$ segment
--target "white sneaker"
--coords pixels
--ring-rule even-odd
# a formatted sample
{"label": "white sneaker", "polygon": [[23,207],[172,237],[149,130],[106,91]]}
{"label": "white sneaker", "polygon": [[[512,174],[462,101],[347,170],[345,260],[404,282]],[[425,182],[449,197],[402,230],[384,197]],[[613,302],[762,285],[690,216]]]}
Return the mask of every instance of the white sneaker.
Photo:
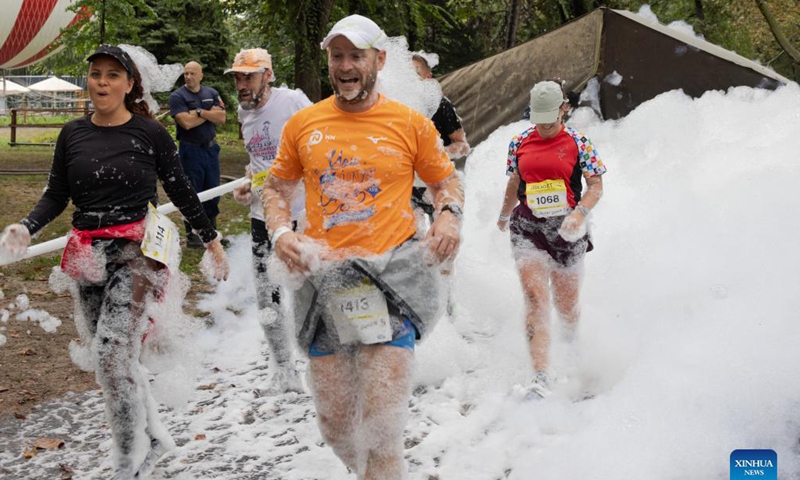
{"label": "white sneaker", "polygon": [[539,371],[534,373],[530,383],[526,388],[526,392],[523,399],[527,401],[534,400],[541,400],[551,395],[552,393],[551,387],[552,381],[549,374]]}
{"label": "white sneaker", "polygon": [[148,478],[152,474],[159,459],[175,447],[173,446],[167,445],[156,439],[151,439],[151,448],[146,456],[144,461],[133,478],[139,480]]}
{"label": "white sneaker", "polygon": [[133,480],[134,478],[131,473],[122,471],[117,469],[110,479],[111,480]]}
{"label": "white sneaker", "polygon": [[260,389],[256,390],[256,395],[260,397],[265,396],[272,396],[284,394],[289,392],[304,393],[305,391],[298,371],[292,367],[278,367],[270,380],[270,386],[265,389]]}

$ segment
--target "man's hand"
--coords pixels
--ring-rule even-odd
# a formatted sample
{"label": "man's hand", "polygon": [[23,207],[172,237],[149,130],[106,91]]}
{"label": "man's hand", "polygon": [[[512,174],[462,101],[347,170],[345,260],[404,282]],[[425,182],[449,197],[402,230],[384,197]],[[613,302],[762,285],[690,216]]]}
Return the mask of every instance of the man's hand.
{"label": "man's hand", "polygon": [[449,211],[442,211],[434,222],[428,232],[424,241],[427,247],[429,252],[437,264],[441,263],[456,254],[460,245],[460,220]]}
{"label": "man's hand", "polygon": [[235,200],[239,203],[243,205],[248,206],[252,204],[252,199],[251,182],[247,181],[233,190],[233,195]]}
{"label": "man's hand", "polygon": [[297,233],[293,231],[289,231],[279,236],[272,247],[274,252],[278,259],[284,262],[290,272],[307,274],[311,272],[313,266],[318,265],[322,259],[323,253],[319,245],[310,238],[305,235]]}

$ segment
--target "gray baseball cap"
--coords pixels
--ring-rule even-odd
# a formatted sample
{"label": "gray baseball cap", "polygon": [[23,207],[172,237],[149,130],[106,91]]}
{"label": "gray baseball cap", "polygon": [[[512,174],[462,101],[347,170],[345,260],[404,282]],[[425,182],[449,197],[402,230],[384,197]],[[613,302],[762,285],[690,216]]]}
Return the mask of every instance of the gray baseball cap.
{"label": "gray baseball cap", "polygon": [[535,124],[549,124],[557,121],[560,107],[565,102],[561,86],[552,81],[544,81],[536,84],[532,89],[530,93],[530,121]]}

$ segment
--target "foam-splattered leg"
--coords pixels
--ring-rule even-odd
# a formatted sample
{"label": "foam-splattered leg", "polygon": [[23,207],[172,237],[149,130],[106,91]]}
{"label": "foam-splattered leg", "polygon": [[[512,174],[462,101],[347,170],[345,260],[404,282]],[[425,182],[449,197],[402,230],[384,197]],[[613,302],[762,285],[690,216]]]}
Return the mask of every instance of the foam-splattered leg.
{"label": "foam-splattered leg", "polygon": [[363,471],[366,463],[363,455],[359,456],[358,438],[361,415],[358,378],[355,357],[350,353],[338,353],[333,355],[322,357],[311,357],[309,363],[310,384],[317,413],[317,421],[323,438],[333,451],[352,472]]}
{"label": "foam-splattered leg", "polygon": [[157,409],[149,391],[147,380],[139,362],[142,334],[145,327],[144,306],[153,290],[153,285],[161,283],[162,278],[156,263],[141,256],[136,247],[131,254],[124,255],[131,260],[112,273],[106,284],[95,337],[95,345],[97,357],[96,378],[103,389],[107,419],[111,428],[113,444],[113,454],[119,478],[133,477],[140,468],[152,446],[153,434],[172,444],[166,431],[156,419]]}
{"label": "foam-splattered leg", "polygon": [[363,346],[359,348],[357,365],[363,398],[363,418],[361,431],[359,435],[360,449],[367,452],[366,470],[361,478],[365,480],[400,480],[406,478],[407,470],[403,456],[403,434],[408,418],[408,403],[410,396],[414,357],[413,351],[407,349],[380,345],[382,346]]}
{"label": "foam-splattered leg", "polygon": [[[279,394],[291,391],[302,393],[303,389],[302,383],[294,365],[291,338],[288,320],[284,314],[281,305],[281,291],[279,287],[269,282],[267,265],[269,249],[265,238],[264,241],[254,241],[252,249],[253,255],[253,264],[256,282],[256,289],[257,303],[259,308],[258,319],[274,359],[275,371],[272,377],[272,385],[266,390],[266,394]],[[254,232],[254,240],[257,238]]]}
{"label": "foam-splattered leg", "polygon": [[112,453],[119,478],[132,478],[142,462],[150,446],[150,440],[145,430],[147,425],[145,405],[142,401],[142,386],[143,380],[138,361],[141,345],[141,326],[132,311],[132,275],[129,267],[125,266],[113,273],[106,285],[105,296],[101,309],[95,339],[95,346],[97,358],[96,375],[104,394],[106,415],[112,434]]}

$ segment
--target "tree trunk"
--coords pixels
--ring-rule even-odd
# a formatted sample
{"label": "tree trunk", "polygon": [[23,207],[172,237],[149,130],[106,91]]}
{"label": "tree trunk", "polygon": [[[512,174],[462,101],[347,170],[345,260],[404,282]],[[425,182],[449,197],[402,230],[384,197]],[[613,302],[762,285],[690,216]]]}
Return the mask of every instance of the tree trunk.
{"label": "tree trunk", "polygon": [[295,41],[295,85],[303,91],[312,102],[320,101],[322,96],[320,74],[323,58],[323,52],[320,48],[320,43],[324,36],[326,27],[329,20],[334,0],[320,0],[301,3],[297,17],[297,26]]}
{"label": "tree trunk", "polygon": [[99,32],[100,39],[99,40],[99,44],[101,45],[105,43],[105,22],[106,4],[105,0],[102,0],[101,7],[100,25]]}
{"label": "tree trunk", "polygon": [[702,21],[705,20],[704,15],[702,0],[696,0],[694,1],[695,5],[695,14],[698,19]]}
{"label": "tree trunk", "polygon": [[514,47],[516,43],[516,33],[519,21],[519,6],[520,0],[511,0],[511,5],[508,20],[508,27],[505,45],[505,50]]}
{"label": "tree trunk", "polygon": [[571,11],[571,18],[576,18],[583,15],[587,13],[595,8],[595,2],[590,2],[590,6],[583,0],[573,0],[570,7]]}
{"label": "tree trunk", "polygon": [[792,59],[796,64],[800,64],[800,50],[791,45],[775,19],[765,0],[754,0],[762,14],[765,18],[773,35],[779,44],[783,49]]}

